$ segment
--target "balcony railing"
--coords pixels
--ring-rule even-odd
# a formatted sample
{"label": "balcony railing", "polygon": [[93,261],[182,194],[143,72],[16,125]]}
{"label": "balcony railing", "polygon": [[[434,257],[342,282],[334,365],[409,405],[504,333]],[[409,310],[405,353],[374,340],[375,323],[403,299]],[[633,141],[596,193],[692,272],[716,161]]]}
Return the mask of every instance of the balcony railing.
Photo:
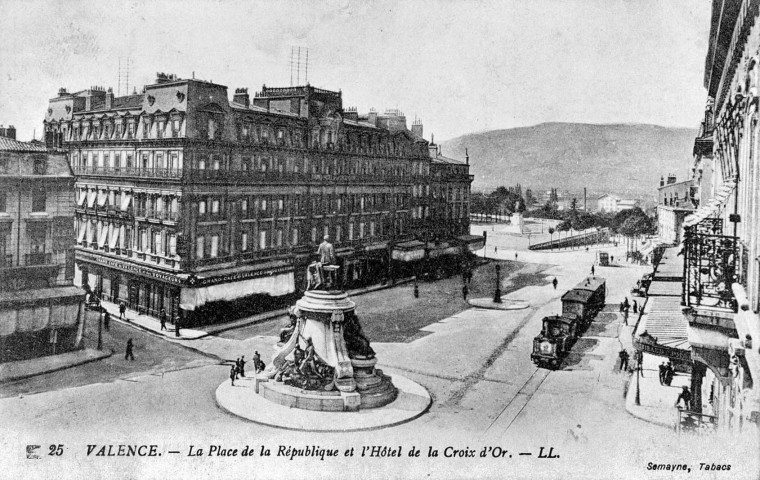
{"label": "balcony railing", "polygon": [[47,265],[52,264],[52,253],[29,253],[25,255],[25,265],[29,266],[38,265]]}
{"label": "balcony railing", "polygon": [[183,171],[179,169],[163,168],[118,167],[80,166],[73,166],[74,173],[78,175],[91,175],[140,177],[161,178],[181,178]]}
{"label": "balcony railing", "polygon": [[179,217],[179,212],[166,211],[162,210],[150,209],[135,209],[134,216],[155,219],[171,221],[177,221]]}

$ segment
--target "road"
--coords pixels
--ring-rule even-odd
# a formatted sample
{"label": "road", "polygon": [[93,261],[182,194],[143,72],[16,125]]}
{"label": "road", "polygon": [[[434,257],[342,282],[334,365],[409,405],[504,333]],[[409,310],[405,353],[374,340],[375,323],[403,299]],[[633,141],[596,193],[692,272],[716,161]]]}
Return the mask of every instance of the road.
{"label": "road", "polygon": [[[266,359],[276,341],[277,321],[199,340],[174,342],[140,336],[138,332],[118,325],[117,346],[128,332],[145,348],[146,365],[134,370],[116,371],[86,385],[72,381],[69,386],[0,400],[5,436],[0,440],[1,462],[10,469],[39,477],[114,476],[128,478],[171,478],[181,473],[195,478],[222,476],[337,478],[353,477],[376,478],[647,478],[647,462],[714,461],[733,461],[732,478],[747,478],[747,463],[741,445],[727,451],[724,443],[717,459],[709,441],[690,442],[673,432],[632,417],[624,409],[623,395],[628,377],[617,369],[618,335],[621,320],[612,306],[600,314],[559,371],[538,370],[529,359],[531,345],[544,316],[560,312],[560,294],[586,276],[596,251],[530,252],[514,237],[488,234],[506,261],[519,251],[519,261],[504,281],[515,286],[509,297],[530,303],[528,310],[505,311],[467,308],[458,295],[457,278],[424,285],[423,294],[450,296],[453,314],[417,324],[373,343],[382,369],[391,375],[402,374],[426,387],[434,400],[428,412],[412,422],[390,428],[363,432],[321,433],[287,431],[246,422],[217,408],[213,394],[230,369],[216,361],[259,350]],[[415,304],[407,285],[356,297],[357,309],[367,330],[377,330],[377,311]],[[156,443],[169,458],[93,460],[85,457],[86,443]],[[614,267],[597,267],[597,274],[608,279],[608,304],[617,305],[646,268],[625,264]],[[188,445],[208,447],[215,444],[238,447],[263,445],[275,452],[270,456],[236,460],[216,457],[187,458]],[[62,443],[77,470],[65,471],[53,459],[30,464],[21,459],[20,445]],[[291,460],[276,456],[280,446],[334,448],[342,453],[338,459],[300,458]],[[361,458],[358,453],[363,446],[402,447],[404,458]],[[113,356],[108,362],[125,369],[122,356]],[[418,459],[407,456],[413,446],[423,452]],[[561,285],[556,291],[549,282],[556,277]],[[202,351],[205,355],[184,349],[184,345]],[[475,458],[457,456],[475,451]],[[538,458],[551,451],[554,458]],[[354,457],[343,455],[354,447]]]}

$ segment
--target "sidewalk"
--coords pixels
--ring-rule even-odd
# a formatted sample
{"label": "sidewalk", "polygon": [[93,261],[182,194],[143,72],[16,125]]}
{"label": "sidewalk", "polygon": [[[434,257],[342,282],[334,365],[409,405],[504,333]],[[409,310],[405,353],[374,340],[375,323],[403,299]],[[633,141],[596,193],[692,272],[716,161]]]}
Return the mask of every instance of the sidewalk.
{"label": "sidewalk", "polygon": [[[644,353],[643,362],[643,376],[638,384],[638,376],[635,371],[630,374],[630,379],[625,401],[625,408],[631,415],[647,422],[669,428],[675,428],[678,410],[674,405],[682,386],[690,386],[690,375],[676,372],[670,386],[661,385],[659,381],[659,366],[666,358]],[[623,347],[630,353],[629,368],[635,368],[633,357],[634,349],[632,343],[633,325],[622,327],[619,338]],[[636,405],[636,396],[637,386],[639,390],[640,405]],[[615,366],[619,369],[619,359]]]}
{"label": "sidewalk", "polygon": [[113,350],[103,351],[88,348],[59,354],[52,355],[26,360],[0,364],[0,383],[8,382],[31,377],[38,375],[57,371],[109,357],[113,354]]}
{"label": "sidewalk", "polygon": [[[223,323],[203,326],[195,329],[181,328],[179,337],[177,337],[175,325],[167,322],[166,326],[167,330],[161,330],[159,320],[152,316],[140,314],[133,310],[129,309],[125,312],[125,320],[119,320],[119,306],[114,303],[102,300],[100,305],[109,312],[112,321],[117,321],[165,337],[170,340],[195,340],[226,331],[267,321],[287,314],[287,307],[262,313]],[[349,297],[395,287],[411,282],[414,278],[406,278],[397,281],[393,284],[377,285],[347,291]]]}

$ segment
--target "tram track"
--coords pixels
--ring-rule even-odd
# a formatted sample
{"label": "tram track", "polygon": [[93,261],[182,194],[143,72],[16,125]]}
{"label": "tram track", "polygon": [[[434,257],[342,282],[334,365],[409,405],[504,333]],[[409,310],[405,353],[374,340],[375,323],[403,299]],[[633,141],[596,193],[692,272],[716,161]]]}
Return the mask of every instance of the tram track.
{"label": "tram track", "polygon": [[537,367],[511,399],[489,425],[484,432],[483,436],[486,438],[496,439],[501,437],[505,434],[522,412],[552,371]]}

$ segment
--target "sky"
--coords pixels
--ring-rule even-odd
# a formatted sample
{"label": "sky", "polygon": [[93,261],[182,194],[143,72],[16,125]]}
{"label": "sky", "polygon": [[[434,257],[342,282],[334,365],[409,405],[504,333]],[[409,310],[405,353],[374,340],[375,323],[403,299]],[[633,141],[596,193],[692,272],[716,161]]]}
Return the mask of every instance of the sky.
{"label": "sky", "polygon": [[424,124],[424,136],[443,140],[474,132],[534,125],[544,122],[641,123],[696,128],[703,111],[706,95],[702,82],[709,29],[710,2],[689,0],[647,1],[625,0],[488,1],[442,0],[387,1],[237,1],[165,0],[160,2],[135,0],[68,1],[0,0],[0,124],[15,124],[20,140],[39,138],[48,101],[63,86],[71,92],[94,86],[112,87],[119,94],[119,63],[130,59],[130,90],[154,83],[156,72],[174,73],[182,78],[194,77],[226,85],[231,96],[235,88],[248,86],[250,94],[266,86],[291,86],[291,49],[302,47],[300,76],[293,71],[293,82],[306,83],[305,51],[308,47],[308,81],[312,86],[342,91],[344,107],[356,106],[360,112],[397,108],[406,114],[408,125],[417,117]]}

